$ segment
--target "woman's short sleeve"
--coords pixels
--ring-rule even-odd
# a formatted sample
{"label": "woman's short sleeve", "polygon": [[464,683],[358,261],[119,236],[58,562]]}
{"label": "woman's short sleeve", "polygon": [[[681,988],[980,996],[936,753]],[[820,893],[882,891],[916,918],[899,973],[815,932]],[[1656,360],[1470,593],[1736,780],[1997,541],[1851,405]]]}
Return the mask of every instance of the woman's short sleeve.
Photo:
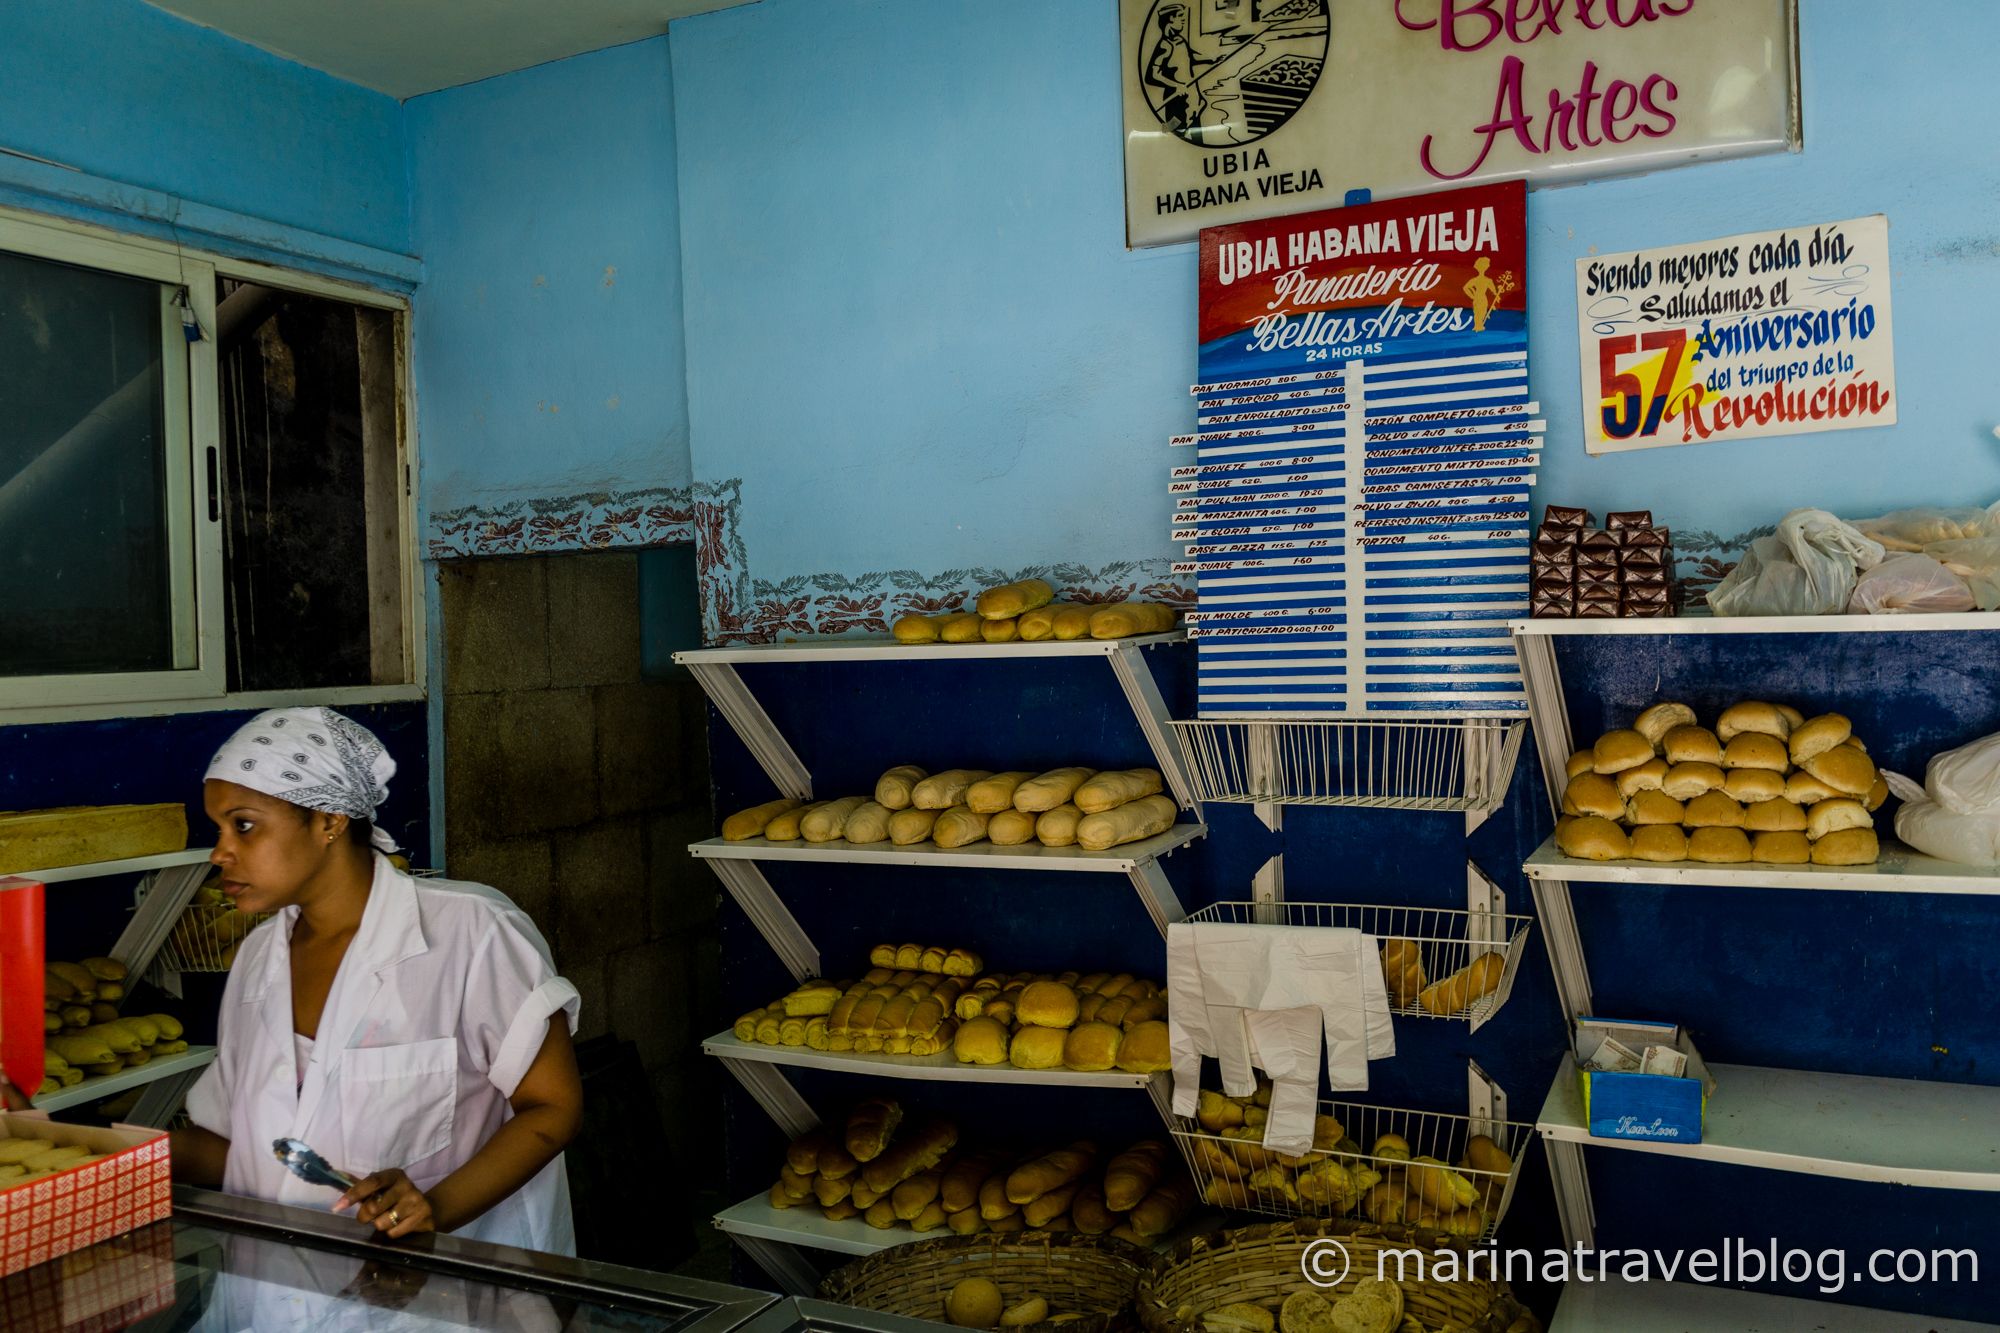
{"label": "woman's short sleeve", "polygon": [[464,1049],[501,1095],[511,1097],[538,1054],[547,1035],[549,1020],[558,1013],[567,1013],[570,1032],[575,1033],[581,1000],[575,987],[556,972],[545,943],[531,921],[518,910],[498,913],[471,962],[462,1011]]}

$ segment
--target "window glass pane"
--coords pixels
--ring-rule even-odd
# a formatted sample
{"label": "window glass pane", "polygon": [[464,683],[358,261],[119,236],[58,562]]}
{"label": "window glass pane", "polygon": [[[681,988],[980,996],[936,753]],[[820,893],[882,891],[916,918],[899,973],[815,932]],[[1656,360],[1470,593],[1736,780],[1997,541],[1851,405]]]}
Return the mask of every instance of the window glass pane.
{"label": "window glass pane", "polygon": [[0,252],[0,676],[159,671],[176,667],[166,486],[162,313],[160,284]]}

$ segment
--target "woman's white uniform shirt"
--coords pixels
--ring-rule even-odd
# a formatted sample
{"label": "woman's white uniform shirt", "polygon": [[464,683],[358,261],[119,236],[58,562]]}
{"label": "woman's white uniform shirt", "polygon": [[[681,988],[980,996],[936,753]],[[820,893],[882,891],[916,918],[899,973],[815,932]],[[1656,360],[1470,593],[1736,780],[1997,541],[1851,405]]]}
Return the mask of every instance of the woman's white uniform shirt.
{"label": "woman's white uniform shirt", "polygon": [[[232,1141],[222,1187],[227,1192],[308,1207],[327,1208],[337,1192],[301,1181],[274,1159],[274,1139],[299,1137],[335,1166],[356,1176],[399,1167],[425,1192],[470,1159],[513,1113],[508,1101],[541,1048],[552,1016],[565,1011],[573,1033],[580,1004],[576,989],[556,973],[547,945],[529,917],[496,890],[472,883],[411,878],[378,853],[368,903],[329,992],[302,1081],[294,1041],[289,939],[300,909],[289,907],[246,937],[229,976],[221,1009],[217,1058],[187,1097],[192,1122]],[[560,1155],[519,1190],[455,1235],[565,1255],[576,1253],[565,1167]]]}

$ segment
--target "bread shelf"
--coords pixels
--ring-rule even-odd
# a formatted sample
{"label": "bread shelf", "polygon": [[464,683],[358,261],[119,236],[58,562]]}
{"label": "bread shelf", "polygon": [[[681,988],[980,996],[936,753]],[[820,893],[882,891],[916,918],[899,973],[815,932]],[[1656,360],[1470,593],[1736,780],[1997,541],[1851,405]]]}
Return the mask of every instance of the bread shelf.
{"label": "bread shelf", "polygon": [[46,885],[65,882],[126,874],[141,874],[169,868],[207,863],[212,853],[211,848],[190,848],[182,850],[134,858],[36,870],[11,871],[0,874],[0,878],[16,876],[39,881]]}
{"label": "bread shelf", "polygon": [[1121,1071],[1082,1072],[1065,1069],[1029,1070],[1008,1065],[984,1066],[961,1064],[950,1050],[931,1056],[919,1056],[820,1051],[805,1047],[771,1046],[738,1040],[732,1032],[723,1032],[703,1041],[703,1052],[721,1059],[916,1080],[1098,1088],[1144,1088],[1152,1076]]}
{"label": "bread shelf", "polygon": [[735,841],[713,838],[692,844],[688,850],[696,857],[717,860],[816,862],[1076,872],[1127,873],[1207,834],[1204,823],[1183,823],[1160,835],[1103,851],[1089,851],[1074,847],[1045,847],[1035,843],[1004,847],[984,841],[948,850],[929,842],[899,847],[886,843],[856,845],[841,841],[814,843],[801,841],[772,843],[760,838]]}
{"label": "bread shelf", "polygon": [[849,661],[957,661],[986,658],[1103,657],[1125,648],[1148,648],[1186,641],[1184,630],[1116,639],[1046,640],[1031,642],[945,644],[902,644],[889,637],[827,637],[790,642],[688,650],[674,654],[674,662],[683,665]]}
{"label": "bread shelf", "polygon": [[1573,1058],[1564,1057],[1536,1126],[1546,1139],[1595,1147],[1630,1150],[1844,1179],[1933,1188],[2000,1192],[2000,1087],[1710,1064],[1717,1088],[1708,1101],[1701,1144],[1679,1144],[1590,1136]]}
{"label": "bread shelf", "polygon": [[1553,637],[1627,635],[1647,636],[1793,633],[1886,633],[2000,630],[2000,611],[1929,614],[1722,617],[1706,614],[1646,618],[1526,619],[1509,622],[1510,633],[1522,637]]}
{"label": "bread shelf", "polygon": [[91,1101],[171,1077],[198,1073],[214,1060],[217,1048],[209,1046],[191,1046],[187,1051],[154,1059],[142,1065],[129,1067],[117,1073],[86,1078],[75,1085],[32,1099],[34,1109],[51,1112]]}
{"label": "bread shelf", "polygon": [[1734,1333],[1821,1333],[1838,1328],[1843,1333],[1905,1333],[1920,1328],[1930,1333],[1997,1333],[2000,1325],[1948,1320],[1688,1282],[1629,1282],[1607,1276],[1567,1283],[1548,1333],[1601,1333],[1612,1328],[1622,1333]]}
{"label": "bread shelf", "polygon": [[2000,867],[1962,865],[1929,857],[1888,839],[1882,839],[1880,859],[1873,865],[1839,867],[1763,865],[1754,863],[1720,864],[1698,862],[1592,861],[1563,857],[1550,838],[1528,858],[1522,869],[1531,880],[1577,883],[1635,883],[1729,887],[1960,894],[2000,894]]}
{"label": "bread shelf", "polygon": [[[853,1255],[869,1255],[904,1244],[954,1235],[943,1227],[919,1234],[903,1224],[886,1230],[872,1227],[858,1217],[830,1222],[811,1201],[794,1209],[777,1209],[769,1203],[767,1190],[715,1214],[714,1225],[731,1236]],[[1182,1225],[1155,1243],[1156,1250],[1168,1250],[1186,1237],[1215,1229],[1222,1222],[1215,1212],[1196,1209]]]}

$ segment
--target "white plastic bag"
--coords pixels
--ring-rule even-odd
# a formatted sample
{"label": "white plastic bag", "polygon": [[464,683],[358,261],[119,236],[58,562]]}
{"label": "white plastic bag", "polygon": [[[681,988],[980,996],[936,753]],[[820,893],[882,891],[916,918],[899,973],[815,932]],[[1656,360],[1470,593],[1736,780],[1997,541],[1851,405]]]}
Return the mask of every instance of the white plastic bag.
{"label": "white plastic bag", "polygon": [[1978,609],[1988,611],[2000,609],[2000,535],[1935,542],[1925,548],[1925,553],[1940,561],[1947,571],[1966,581]]}
{"label": "white plastic bag", "polygon": [[1994,734],[1933,756],[1927,767],[1922,796],[1956,813],[1967,814],[2000,813],[2000,734]]}
{"label": "white plastic bag", "polygon": [[1976,602],[1968,583],[1928,554],[1901,552],[1890,555],[1860,577],[1846,610],[1854,614],[1935,613],[1970,611]]}
{"label": "white plastic bag", "polygon": [[1922,551],[1934,542],[2000,536],[2000,501],[1988,507],[1922,507],[1894,511],[1874,518],[1854,520],[1853,527],[1891,551]]}
{"label": "white plastic bag", "polygon": [[1898,810],[1895,821],[1896,836],[1907,845],[1934,858],[1969,865],[2000,865],[2000,812],[1977,814],[1958,813],[1932,801],[1918,799],[1906,801]]}
{"label": "white plastic bag", "polygon": [[1786,513],[1773,537],[1757,539],[1736,567],[1706,597],[1717,616],[1843,614],[1861,572],[1874,567],[1885,555],[1883,547],[1825,510],[1801,509]]}

